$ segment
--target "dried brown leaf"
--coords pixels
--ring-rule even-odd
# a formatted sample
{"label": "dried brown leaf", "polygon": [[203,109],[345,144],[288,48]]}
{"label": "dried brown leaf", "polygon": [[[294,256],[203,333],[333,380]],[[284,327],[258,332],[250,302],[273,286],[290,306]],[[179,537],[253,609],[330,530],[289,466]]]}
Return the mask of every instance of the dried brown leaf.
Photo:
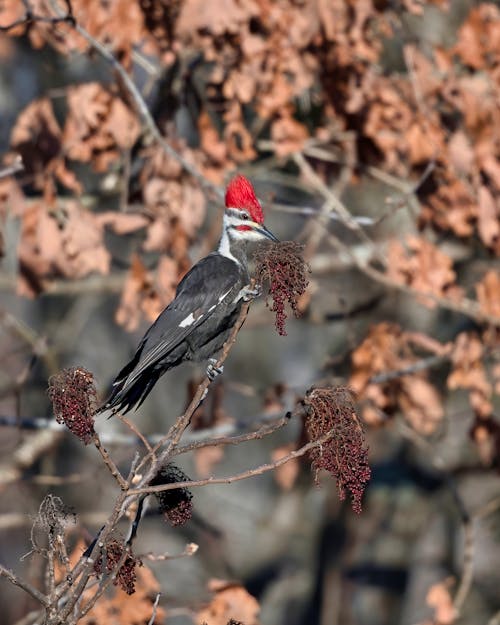
{"label": "dried brown leaf", "polygon": [[271,131],[271,137],[274,143],[275,154],[279,157],[285,157],[292,153],[301,151],[305,142],[309,135],[306,127],[297,121],[290,115],[283,115],[272,124]]}
{"label": "dried brown leaf", "polygon": [[[444,295],[453,299],[459,299],[463,294],[462,289],[456,285],[456,274],[453,268],[453,263],[452,259],[427,240],[414,236],[408,236],[406,242],[406,248],[398,241],[393,241],[389,244],[388,257],[388,277],[396,282],[407,285],[421,293],[430,293],[440,296]],[[427,306],[433,308],[436,304],[432,299],[422,296],[418,299]]]}
{"label": "dried brown leaf", "polygon": [[178,264],[171,258],[163,256],[158,263],[156,279],[146,268],[138,255],[133,255],[129,272],[124,285],[119,306],[115,314],[115,321],[130,332],[137,328],[143,315],[150,321],[154,321],[175,295],[175,287],[178,282]]}
{"label": "dried brown leaf", "polygon": [[434,621],[440,625],[452,625],[458,617],[458,614],[453,604],[453,600],[450,592],[450,588],[453,584],[453,580],[448,579],[437,583],[431,586],[426,595],[426,602],[434,611]]}
{"label": "dried brown leaf", "polygon": [[455,341],[451,357],[453,368],[447,379],[448,388],[453,389],[461,388],[469,390],[469,399],[474,410],[481,416],[487,416],[491,414],[493,408],[490,399],[492,391],[492,386],[487,377],[486,369],[482,360],[484,353],[484,347],[479,337],[474,333],[461,332]]}
{"label": "dried brown leaf", "polygon": [[140,125],[136,115],[117,97],[98,83],[93,82],[76,86],[69,87],[67,91],[67,101],[69,110],[64,127],[63,140],[66,154],[69,158],[85,162],[91,162],[96,171],[103,172],[118,158],[122,150],[129,149],[133,146],[140,133]]}
{"label": "dried brown leaf", "polygon": [[42,98],[33,101],[20,113],[12,130],[10,138],[10,145],[22,158],[24,167],[26,172],[35,176],[34,185],[40,189],[44,189],[46,182],[44,178],[47,166],[60,156],[62,136],[61,130],[55,116],[50,98]]}
{"label": "dried brown leaf", "polygon": [[352,354],[352,370],[349,385],[357,394],[363,408],[363,417],[367,422],[378,424],[382,420],[377,408],[386,415],[392,415],[395,411],[400,410],[416,430],[425,435],[432,433],[439,425],[443,417],[442,401],[436,387],[429,381],[427,372],[403,373],[387,380],[376,383],[371,381],[373,377],[394,372],[404,371],[420,360],[421,356],[415,352],[415,348],[428,350],[432,353],[444,353],[450,348],[443,345],[441,350],[430,338],[428,342],[414,333],[403,332],[398,325],[386,323],[379,323],[371,328],[368,335]]}
{"label": "dried brown leaf", "polygon": [[214,469],[222,460],[224,456],[224,451],[222,447],[211,446],[196,450],[194,453],[194,461],[196,473],[199,478],[202,479],[206,478],[213,474]]}
{"label": "dried brown leaf", "polygon": [[241,586],[237,584],[233,584],[219,580],[212,580],[208,588],[216,593],[209,605],[198,612],[196,616],[196,621],[197,625],[226,625],[230,619],[243,622],[246,625],[259,625],[259,621],[258,617],[260,609],[257,600],[251,595]]}
{"label": "dried brown leaf", "polygon": [[[284,464],[278,467],[273,473],[275,480],[283,491],[290,491],[294,486],[300,471],[300,462],[298,458],[293,458]],[[296,449],[296,444],[292,442],[283,445],[272,450],[271,457],[272,462],[279,460]]]}
{"label": "dried brown leaf", "polygon": [[116,234],[121,235],[129,234],[143,228],[148,225],[150,220],[146,216],[135,213],[127,213],[111,211],[106,211],[95,216],[100,225],[110,227]]}
{"label": "dried brown leaf", "polygon": [[480,238],[487,247],[496,249],[500,255],[500,211],[498,207],[498,199],[495,199],[490,190],[483,185],[479,188],[478,195],[478,213],[477,217],[478,225],[477,225]]}
{"label": "dried brown leaf", "polygon": [[488,270],[482,279],[476,286],[477,298],[482,309],[485,313],[493,316],[500,317],[500,274],[498,271]]}

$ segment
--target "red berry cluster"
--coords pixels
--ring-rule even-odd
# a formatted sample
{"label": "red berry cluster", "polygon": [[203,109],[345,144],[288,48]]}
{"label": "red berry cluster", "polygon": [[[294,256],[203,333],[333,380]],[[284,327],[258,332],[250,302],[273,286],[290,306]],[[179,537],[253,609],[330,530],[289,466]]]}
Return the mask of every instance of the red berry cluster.
{"label": "red berry cluster", "polygon": [[[191,518],[193,509],[191,492],[186,488],[178,488],[155,493],[161,511],[173,527],[184,525]],[[180,469],[175,465],[171,463],[160,470],[150,483],[151,486],[161,485],[189,481],[190,478]]]}
{"label": "red berry cluster", "polygon": [[[106,545],[94,565],[94,571],[100,577],[103,573],[103,566],[105,562],[105,569],[108,574],[114,571],[115,568],[121,559],[125,551],[125,547],[122,542],[116,539],[112,539]],[[136,566],[142,566],[142,562],[133,556],[130,552],[117,572],[113,584],[121,587],[123,591],[130,595],[134,593],[137,576],[136,571]]]}
{"label": "red berry cluster", "polygon": [[75,367],[63,370],[49,379],[48,393],[53,405],[54,415],[58,423],[62,423],[85,444],[89,444],[95,435],[94,424],[94,415],[97,404],[97,396],[92,373],[81,367]]}
{"label": "red berry cluster", "polygon": [[[285,303],[288,302],[295,316],[299,317],[298,301],[305,291],[308,284],[307,274],[311,271],[302,256],[304,246],[292,241],[286,241],[259,247],[254,256],[256,266],[255,273],[256,281],[260,284],[269,282],[269,294],[274,302],[269,309],[276,313],[275,325],[279,335],[286,335],[285,325],[287,317],[285,310]],[[265,303],[269,306],[267,298]]]}
{"label": "red berry cluster", "polygon": [[362,508],[361,502],[364,490],[371,477],[371,473],[367,458],[368,454],[362,426],[356,414],[351,392],[343,387],[337,388],[321,388],[309,390],[305,398],[305,403],[309,410],[305,425],[309,440],[318,440],[330,432],[333,436],[326,442],[311,451],[312,464],[317,482],[319,469],[327,470],[337,481],[340,499],[344,500],[348,491],[351,495],[352,507],[356,513],[360,513]]}

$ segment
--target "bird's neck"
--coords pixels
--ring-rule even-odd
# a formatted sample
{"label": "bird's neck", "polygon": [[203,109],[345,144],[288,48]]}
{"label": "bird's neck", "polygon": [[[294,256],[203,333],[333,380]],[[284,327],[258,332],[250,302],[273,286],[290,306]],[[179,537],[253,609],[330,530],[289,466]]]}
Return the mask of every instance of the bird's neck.
{"label": "bird's neck", "polygon": [[241,268],[246,270],[248,262],[247,259],[246,241],[233,239],[229,234],[227,229],[223,228],[221,237],[218,248],[218,252],[222,255],[237,263]]}

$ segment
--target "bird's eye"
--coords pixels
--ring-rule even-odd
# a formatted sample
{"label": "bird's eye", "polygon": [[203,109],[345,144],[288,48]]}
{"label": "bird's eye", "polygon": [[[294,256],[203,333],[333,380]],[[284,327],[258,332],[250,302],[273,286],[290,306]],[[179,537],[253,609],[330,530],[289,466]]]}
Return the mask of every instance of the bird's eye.
{"label": "bird's eye", "polygon": [[241,217],[243,220],[247,220],[249,219],[249,215],[247,213],[243,213],[242,212]]}

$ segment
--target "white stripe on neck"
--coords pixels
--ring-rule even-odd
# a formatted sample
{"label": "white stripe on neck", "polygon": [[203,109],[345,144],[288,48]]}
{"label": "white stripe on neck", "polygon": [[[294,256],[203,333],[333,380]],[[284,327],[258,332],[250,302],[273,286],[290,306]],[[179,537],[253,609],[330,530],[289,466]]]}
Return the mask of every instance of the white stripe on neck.
{"label": "white stripe on neck", "polygon": [[218,252],[222,255],[228,258],[239,265],[241,264],[239,260],[232,254],[230,244],[230,239],[228,233],[228,228],[229,226],[227,218],[225,214],[223,220],[222,234],[218,248]]}

